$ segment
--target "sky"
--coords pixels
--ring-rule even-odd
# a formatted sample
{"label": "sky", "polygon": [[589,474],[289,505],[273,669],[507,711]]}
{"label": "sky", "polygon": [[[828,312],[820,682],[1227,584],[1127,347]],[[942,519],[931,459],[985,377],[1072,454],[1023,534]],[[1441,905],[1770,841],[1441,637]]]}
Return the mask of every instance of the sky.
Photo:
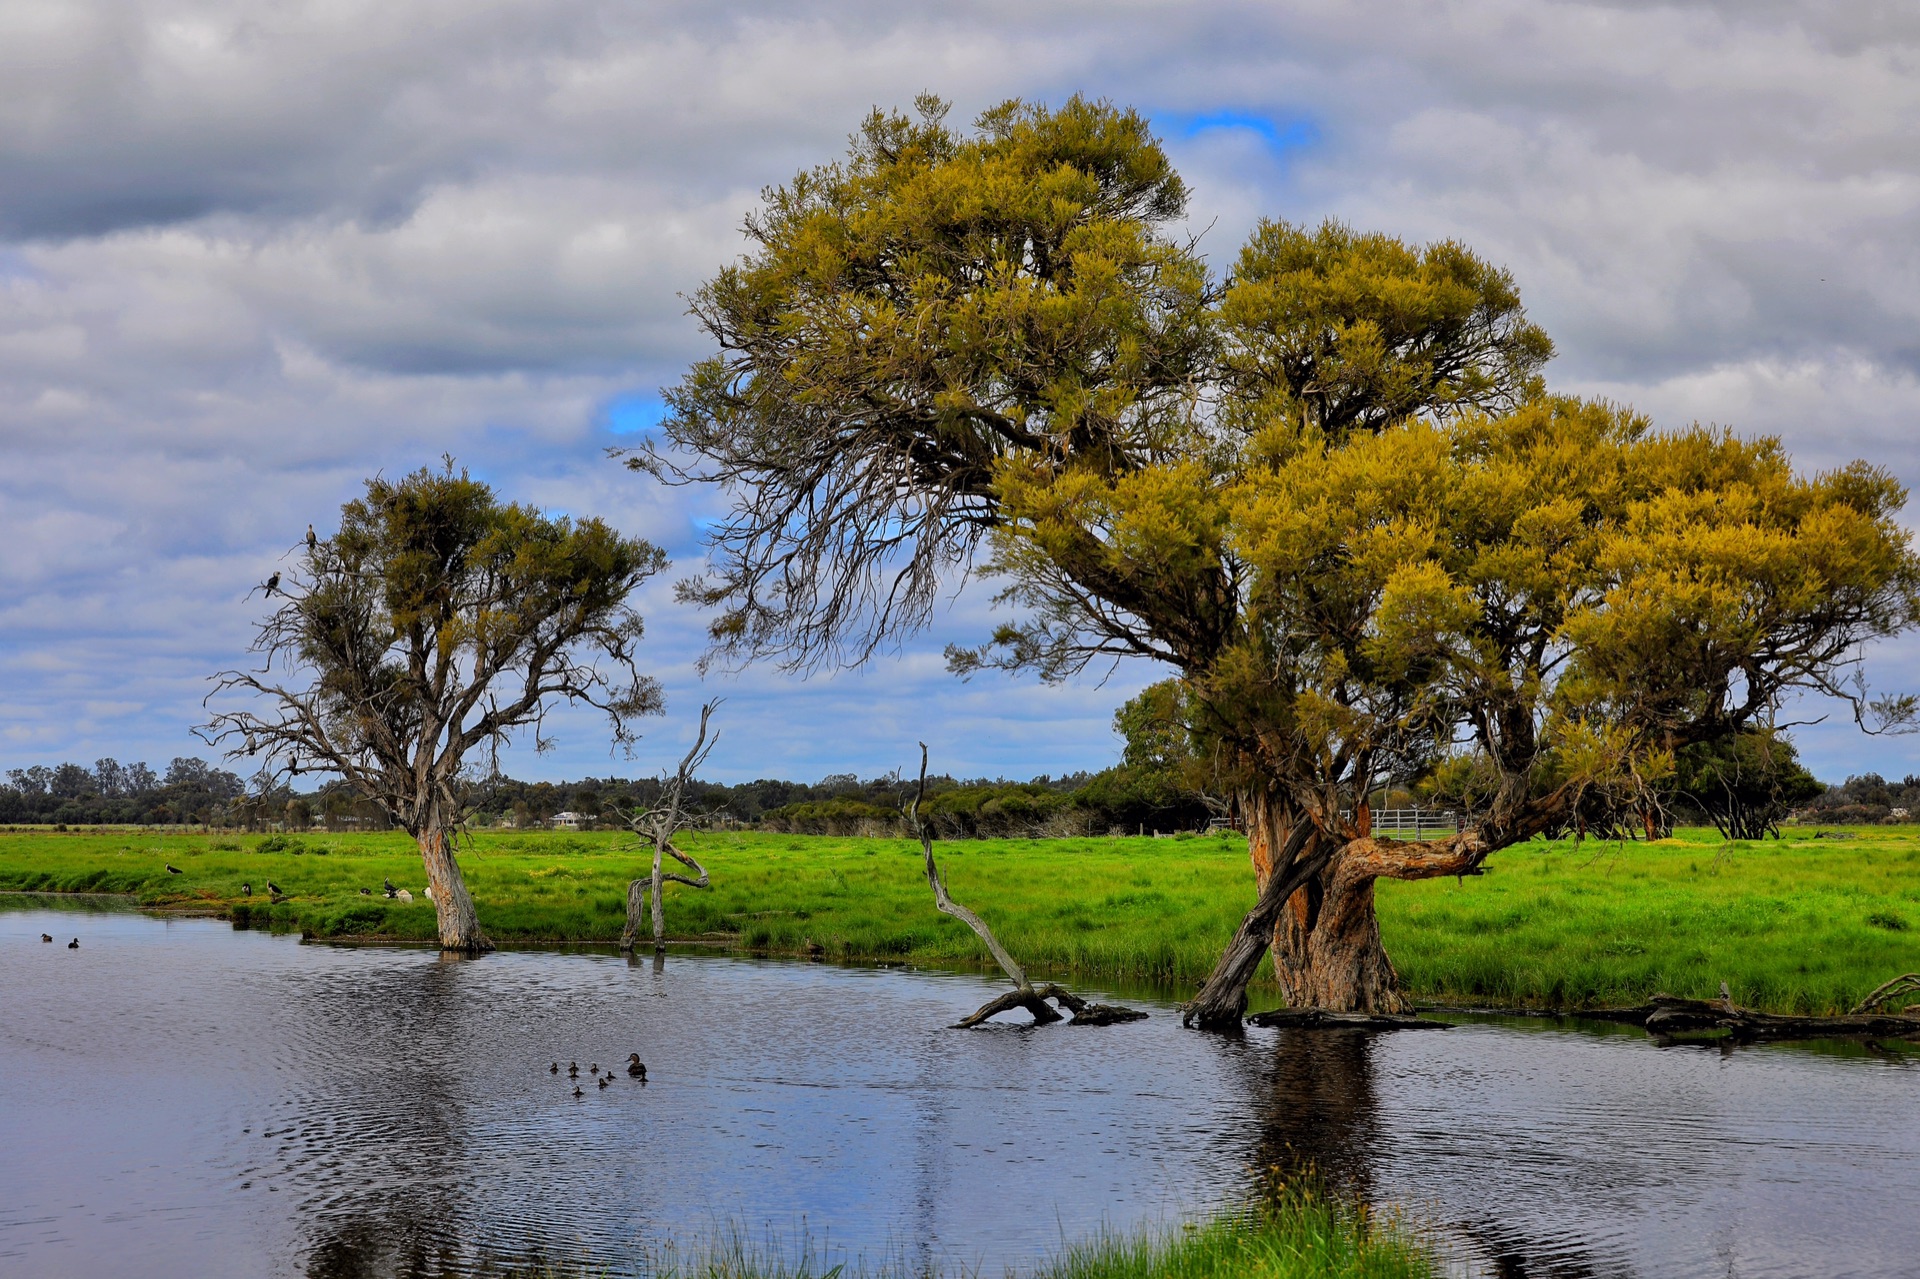
{"label": "sky", "polygon": [[[512,750],[506,768],[525,778],[654,774],[681,753],[703,698],[725,697],[708,777],[816,777],[909,767],[926,739],[938,772],[1020,778],[1104,767],[1117,757],[1112,709],[1160,672],[1141,664],[1062,686],[946,674],[939,650],[991,628],[990,587],[961,582],[933,628],[859,670],[800,681],[768,668],[700,676],[703,617],[672,599],[671,579],[696,568],[718,495],[660,488],[606,458],[652,424],[660,389],[706,351],[683,297],[744,248],[738,227],[765,187],[839,154],[866,111],[936,91],[962,120],[1005,98],[1104,97],[1147,114],[1191,188],[1190,228],[1223,266],[1259,218],[1336,219],[1418,241],[1456,237],[1514,273],[1530,313],[1555,338],[1554,388],[1631,403],[1667,427],[1698,420],[1780,437],[1809,471],[1864,456],[1920,484],[1920,7],[1893,3],[1547,3],[1540,0],[1206,3],[635,3],[631,0],[13,1],[0,7],[0,765],[213,754],[191,736],[212,673],[241,659],[260,605],[244,596],[372,473],[400,474],[450,453],[510,499],[608,520],[669,550],[677,566],[643,591],[644,661],[670,696],[631,758],[611,750],[604,721],[561,713],[552,751]],[[1867,738],[1835,707],[1796,736],[1818,776],[1920,773],[1920,738]],[[1920,641],[1904,637],[1865,654],[1875,688],[1920,692]]]}

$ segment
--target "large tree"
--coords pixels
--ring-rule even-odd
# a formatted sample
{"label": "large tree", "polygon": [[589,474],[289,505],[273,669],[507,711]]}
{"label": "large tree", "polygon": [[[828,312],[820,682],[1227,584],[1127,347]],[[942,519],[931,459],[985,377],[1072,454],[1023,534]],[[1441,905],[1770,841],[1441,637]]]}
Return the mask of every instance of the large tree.
{"label": "large tree", "polygon": [[[1777,443],[1697,428],[1661,434],[1628,409],[1547,395],[1540,372],[1553,347],[1525,315],[1512,278],[1456,243],[1415,246],[1341,227],[1261,223],[1223,280],[1174,231],[1186,192],[1140,116],[1076,98],[1056,109],[1009,102],[962,133],[926,98],[915,116],[872,114],[845,161],[799,175],[746,224],[754,250],[698,293],[693,311],[719,349],[669,393],[668,449],[634,459],[668,478],[727,484],[736,504],[712,537],[711,573],[684,590],[721,610],[712,630],[721,656],[773,655],[795,666],[860,657],[923,620],[944,569],[964,564],[999,577],[1018,617],[978,648],[949,651],[961,673],[996,667],[1067,680],[1091,663],[1146,656],[1175,670],[1196,742],[1239,795],[1260,896],[1189,1015],[1206,1025],[1237,1023],[1248,979],[1271,945],[1290,1003],[1386,1012],[1405,1004],[1373,919],[1374,880],[1475,873],[1492,852],[1535,834],[1655,804],[1675,751],[1761,723],[1796,689],[1865,698],[1845,682],[1860,645],[1920,617],[1920,567],[1895,519],[1905,494],[1884,472],[1861,463],[1812,480],[1796,475]],[[1403,842],[1372,836],[1365,798],[1385,782],[1410,782],[1446,759],[1478,773],[1484,804],[1452,838]]]}
{"label": "large tree", "polygon": [[338,532],[323,539],[310,532],[293,568],[269,578],[268,595],[278,602],[254,640],[263,668],[222,672],[214,694],[251,694],[250,703],[212,716],[207,735],[239,755],[263,757],[271,774],[335,774],[415,838],[432,889],[442,947],[469,952],[490,949],[456,859],[453,838],[464,816],[462,772],[481,751],[497,751],[517,730],[530,729],[538,742],[546,711],[558,701],[580,702],[607,713],[616,740],[631,740],[633,719],[661,709],[659,686],[634,665],[642,623],[626,602],[638,585],[667,565],[663,551],[593,518],[571,520],[506,502],[450,463],[441,471],[422,469],[398,481],[369,479],[364,496],[343,506]]}

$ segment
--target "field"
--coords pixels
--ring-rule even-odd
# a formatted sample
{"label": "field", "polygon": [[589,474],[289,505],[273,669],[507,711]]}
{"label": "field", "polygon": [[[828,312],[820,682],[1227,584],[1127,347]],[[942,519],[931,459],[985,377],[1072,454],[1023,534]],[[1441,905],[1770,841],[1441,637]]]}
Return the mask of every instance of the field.
{"label": "field", "polygon": [[[1775,1011],[1840,1012],[1892,974],[1920,970],[1920,826],[1830,832],[1790,829],[1783,840],[1725,844],[1707,830],[1652,844],[1533,843],[1499,853],[1479,878],[1379,885],[1383,938],[1409,989],[1419,1000],[1576,1008],[1635,1002],[1657,991],[1710,998],[1725,980],[1740,1003]],[[936,846],[953,895],[985,916],[1014,953],[1037,972],[1112,984],[1155,983],[1178,992],[1199,983],[1254,894],[1242,839],[1202,838],[957,841]],[[148,908],[201,911],[317,937],[431,940],[432,904],[387,902],[377,895],[384,877],[420,893],[424,873],[401,834],[299,836],[281,851],[256,851],[268,837],[116,830],[0,832],[0,890],[135,894]],[[933,911],[916,845],[906,841],[725,832],[690,836],[687,846],[710,867],[713,891],[668,888],[669,936],[755,952],[957,967],[978,966],[984,951],[964,926]],[[461,857],[485,927],[502,944],[610,944],[622,928],[626,881],[644,866],[610,834],[484,832]],[[263,891],[269,878],[289,896],[270,906]]]}

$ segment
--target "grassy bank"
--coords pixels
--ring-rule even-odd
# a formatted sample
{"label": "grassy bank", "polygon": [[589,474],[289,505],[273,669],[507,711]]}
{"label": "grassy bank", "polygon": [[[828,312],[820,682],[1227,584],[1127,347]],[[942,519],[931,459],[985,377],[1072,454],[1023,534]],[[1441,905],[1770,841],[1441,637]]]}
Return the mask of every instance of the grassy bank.
{"label": "grassy bank", "polygon": [[[1833,839],[1794,829],[1781,841],[1724,844],[1708,830],[1653,844],[1535,843],[1499,853],[1480,878],[1380,885],[1382,934],[1410,990],[1423,1000],[1576,1007],[1635,1002],[1656,991],[1707,998],[1726,980],[1740,1002],[1778,1011],[1841,1011],[1893,973],[1920,969],[1920,827],[1872,827]],[[1088,979],[1158,981],[1188,989],[1203,977],[1253,895],[1243,840],[1207,836],[1188,840],[1121,839],[958,841],[940,846],[953,894],[985,915],[1014,952],[1036,969]],[[323,937],[364,936],[426,941],[433,936],[433,907],[359,895],[387,878],[418,893],[424,882],[417,856],[400,834],[303,836],[281,851],[259,852],[263,837],[113,831],[0,833],[0,890],[132,893],[150,907],[198,909]],[[670,933],[751,951],[946,965],[977,963],[982,949],[964,926],[933,911],[914,845],[906,841],[734,833],[692,836],[688,844],[711,868],[712,892],[669,887]],[[626,882],[643,864],[608,834],[481,833],[461,858],[487,929],[501,943],[607,943],[619,935]],[[290,895],[275,906],[262,900],[268,878]]]}

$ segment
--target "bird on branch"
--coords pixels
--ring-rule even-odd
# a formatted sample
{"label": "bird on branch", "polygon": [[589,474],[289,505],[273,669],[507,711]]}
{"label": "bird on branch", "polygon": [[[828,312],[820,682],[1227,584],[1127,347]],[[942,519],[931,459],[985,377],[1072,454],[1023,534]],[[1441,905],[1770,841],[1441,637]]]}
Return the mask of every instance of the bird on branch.
{"label": "bird on branch", "polygon": [[263,585],[263,589],[265,594],[270,597],[278,591],[281,575],[275,571]]}
{"label": "bird on branch", "polygon": [[310,522],[307,527],[306,540],[307,549],[311,552],[317,548],[317,537],[313,526]]}

